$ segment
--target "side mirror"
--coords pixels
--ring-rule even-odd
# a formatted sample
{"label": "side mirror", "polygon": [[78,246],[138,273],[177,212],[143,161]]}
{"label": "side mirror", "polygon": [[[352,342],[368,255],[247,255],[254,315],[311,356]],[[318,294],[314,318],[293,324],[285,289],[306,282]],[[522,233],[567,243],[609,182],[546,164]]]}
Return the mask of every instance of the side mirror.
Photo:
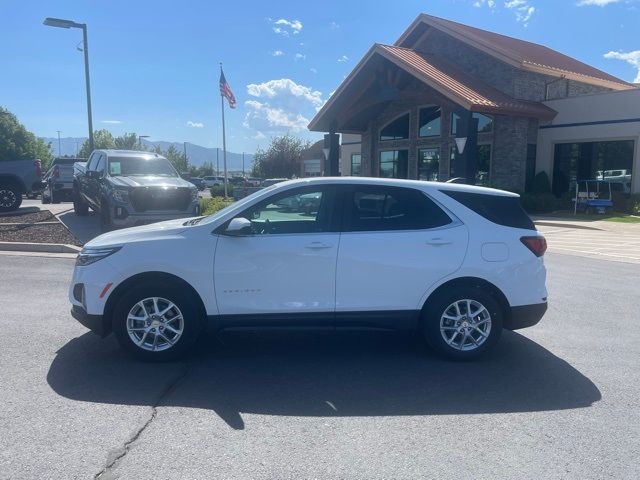
{"label": "side mirror", "polygon": [[245,218],[241,217],[236,217],[231,220],[226,229],[224,233],[231,236],[239,236],[250,235],[252,232],[252,225],[250,221]]}

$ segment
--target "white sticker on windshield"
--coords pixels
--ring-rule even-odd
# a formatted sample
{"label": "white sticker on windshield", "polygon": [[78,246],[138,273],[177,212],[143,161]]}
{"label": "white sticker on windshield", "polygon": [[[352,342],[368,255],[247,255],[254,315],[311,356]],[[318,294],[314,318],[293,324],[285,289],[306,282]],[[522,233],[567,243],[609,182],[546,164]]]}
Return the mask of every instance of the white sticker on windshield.
{"label": "white sticker on windshield", "polygon": [[121,173],[121,163],[112,161],[109,163],[109,167],[110,175],[120,175]]}

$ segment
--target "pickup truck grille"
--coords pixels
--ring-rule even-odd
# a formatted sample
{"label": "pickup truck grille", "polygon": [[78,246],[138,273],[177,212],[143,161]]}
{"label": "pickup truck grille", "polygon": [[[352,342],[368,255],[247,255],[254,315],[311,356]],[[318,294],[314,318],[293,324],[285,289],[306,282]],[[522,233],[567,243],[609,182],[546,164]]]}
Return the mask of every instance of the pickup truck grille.
{"label": "pickup truck grille", "polygon": [[185,211],[189,206],[191,199],[191,193],[189,188],[162,188],[148,187],[146,188],[140,188],[132,189],[129,194],[133,208],[137,212],[143,212],[156,210],[161,211]]}

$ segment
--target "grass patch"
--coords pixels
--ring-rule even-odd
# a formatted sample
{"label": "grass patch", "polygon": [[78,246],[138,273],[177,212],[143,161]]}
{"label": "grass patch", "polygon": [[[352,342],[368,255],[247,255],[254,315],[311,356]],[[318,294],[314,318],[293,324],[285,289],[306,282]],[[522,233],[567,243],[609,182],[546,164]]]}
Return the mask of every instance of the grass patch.
{"label": "grass patch", "polygon": [[226,200],[222,197],[215,197],[211,198],[200,198],[200,210],[204,216],[211,215],[228,206],[235,202],[231,199]]}
{"label": "grass patch", "polygon": [[549,218],[555,218],[568,220],[591,221],[608,221],[620,223],[640,223],[640,216],[627,215],[622,213],[604,214],[605,215],[597,214],[589,215],[582,213],[574,214],[573,212],[565,211],[558,211],[542,215]]}

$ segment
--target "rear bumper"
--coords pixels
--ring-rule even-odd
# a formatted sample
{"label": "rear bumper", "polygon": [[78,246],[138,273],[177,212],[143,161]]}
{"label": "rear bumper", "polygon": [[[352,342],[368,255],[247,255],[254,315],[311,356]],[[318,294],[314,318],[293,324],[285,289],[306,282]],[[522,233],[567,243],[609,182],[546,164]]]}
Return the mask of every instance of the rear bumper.
{"label": "rear bumper", "polygon": [[83,307],[77,305],[73,305],[70,314],[84,326],[100,336],[105,337],[111,333],[111,327],[104,317],[101,315],[91,315],[86,312]]}
{"label": "rear bumper", "polygon": [[547,302],[536,304],[511,307],[511,313],[509,317],[505,322],[504,328],[511,330],[515,330],[530,327],[537,324],[540,321],[547,309]]}

